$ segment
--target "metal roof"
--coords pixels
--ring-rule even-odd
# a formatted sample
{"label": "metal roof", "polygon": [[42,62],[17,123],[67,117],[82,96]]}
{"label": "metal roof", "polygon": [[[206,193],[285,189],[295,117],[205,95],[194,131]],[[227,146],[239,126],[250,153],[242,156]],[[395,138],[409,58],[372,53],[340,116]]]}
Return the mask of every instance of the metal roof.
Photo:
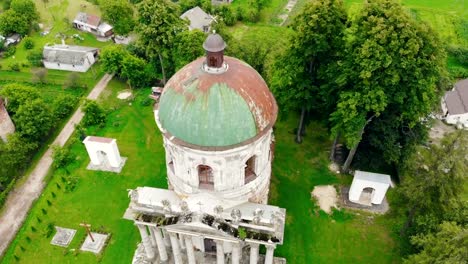
{"label": "metal roof", "polygon": [[204,27],[210,26],[213,20],[213,17],[208,14],[201,9],[201,8],[197,6],[193,8],[188,10],[181,15],[180,18],[189,20],[190,24],[189,28],[192,29],[198,29],[202,31],[204,31]]}
{"label": "metal roof", "polygon": [[158,114],[161,126],[173,136],[185,142],[196,146],[211,147],[221,147],[234,145],[242,143],[258,135],[272,127],[277,117],[277,106],[274,98],[262,77],[249,65],[237,59],[225,55],[224,60],[228,66],[228,70],[220,74],[211,74],[201,69],[205,61],[205,57],[200,58],[184,67],[167,82],[160,100]]}
{"label": "metal roof", "polygon": [[468,79],[464,79],[459,81],[455,84],[454,89],[445,93],[444,99],[446,103],[448,111],[450,115],[456,115],[461,114],[468,113]]}
{"label": "metal roof", "polygon": [[49,62],[77,65],[83,65],[87,54],[90,52],[96,52],[99,50],[93,47],[75,46],[64,45],[60,44],[61,45],[46,46],[44,47],[43,54],[44,61]]}

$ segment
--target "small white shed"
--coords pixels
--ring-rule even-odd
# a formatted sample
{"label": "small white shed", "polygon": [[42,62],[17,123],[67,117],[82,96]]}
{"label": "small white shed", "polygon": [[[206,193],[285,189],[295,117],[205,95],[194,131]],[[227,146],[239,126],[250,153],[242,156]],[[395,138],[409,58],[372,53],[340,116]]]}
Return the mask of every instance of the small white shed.
{"label": "small white shed", "polygon": [[391,186],[391,179],[389,175],[360,171],[356,171],[349,192],[349,200],[352,202],[366,205],[377,204],[381,204],[389,187]]}
{"label": "small white shed", "polygon": [[116,139],[110,138],[91,136],[87,136],[83,142],[89,155],[92,164],[96,166],[105,166],[107,165],[111,167],[117,168],[121,166],[123,161],[120,155],[119,150],[117,146]]}

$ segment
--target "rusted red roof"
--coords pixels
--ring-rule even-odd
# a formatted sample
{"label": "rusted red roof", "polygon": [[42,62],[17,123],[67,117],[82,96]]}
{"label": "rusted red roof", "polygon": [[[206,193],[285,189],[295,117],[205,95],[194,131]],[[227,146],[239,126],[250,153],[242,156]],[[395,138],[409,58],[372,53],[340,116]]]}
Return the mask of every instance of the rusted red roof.
{"label": "rusted red roof", "polygon": [[[258,72],[246,63],[232,57],[224,56],[224,60],[228,66],[228,70],[220,74],[214,74],[205,72],[202,68],[206,58],[202,57],[185,66],[170,79],[164,89],[171,89],[183,95],[185,87],[194,81],[198,81],[198,85],[197,89],[202,92],[206,92],[217,83],[224,83],[240,95],[247,103],[253,115],[259,132],[263,131],[265,128],[273,126],[276,120],[278,111],[276,101],[265,82]],[[192,98],[186,98],[188,102]]]}

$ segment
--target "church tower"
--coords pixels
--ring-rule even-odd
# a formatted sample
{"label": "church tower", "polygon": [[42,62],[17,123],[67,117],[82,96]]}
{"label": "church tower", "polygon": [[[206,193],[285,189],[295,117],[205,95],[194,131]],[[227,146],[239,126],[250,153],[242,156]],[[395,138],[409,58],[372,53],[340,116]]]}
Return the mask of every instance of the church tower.
{"label": "church tower", "polygon": [[[156,122],[163,135],[169,190],[149,187],[140,187],[129,191],[130,204],[123,218],[133,221],[138,228],[142,239],[133,259],[133,264],[168,262],[177,264],[214,263],[222,264],[227,263],[237,264],[244,263],[259,264],[287,263],[285,259],[274,258],[274,249],[283,243],[286,212],[284,208],[267,204],[271,173],[273,137],[273,129],[278,113],[276,101],[261,76],[245,62],[224,55],[225,43],[220,35],[214,33],[209,35],[203,45],[207,55],[190,63],[180,70],[168,81],[154,110]],[[263,257],[260,252],[265,252]]]}
{"label": "church tower", "polygon": [[273,132],[272,128],[277,118],[277,104],[262,77],[251,67],[244,62],[224,55],[225,43],[219,34],[210,34],[203,45],[207,56],[198,59],[184,67],[171,78],[166,85],[155,113],[156,122],[163,134],[169,187],[177,193],[186,195],[204,192],[211,192],[223,198],[241,200],[265,204],[267,202],[271,172]]}

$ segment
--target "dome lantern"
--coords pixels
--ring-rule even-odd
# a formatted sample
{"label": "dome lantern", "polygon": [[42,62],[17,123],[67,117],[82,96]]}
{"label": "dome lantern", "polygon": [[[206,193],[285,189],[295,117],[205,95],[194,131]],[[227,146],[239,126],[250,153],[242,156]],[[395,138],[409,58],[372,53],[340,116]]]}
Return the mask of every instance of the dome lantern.
{"label": "dome lantern", "polygon": [[226,44],[221,36],[213,31],[213,33],[209,35],[203,44],[203,48],[205,49],[206,53],[206,61],[204,67],[205,71],[212,73],[221,73],[227,70],[227,66],[224,62],[224,49],[226,48]]}

